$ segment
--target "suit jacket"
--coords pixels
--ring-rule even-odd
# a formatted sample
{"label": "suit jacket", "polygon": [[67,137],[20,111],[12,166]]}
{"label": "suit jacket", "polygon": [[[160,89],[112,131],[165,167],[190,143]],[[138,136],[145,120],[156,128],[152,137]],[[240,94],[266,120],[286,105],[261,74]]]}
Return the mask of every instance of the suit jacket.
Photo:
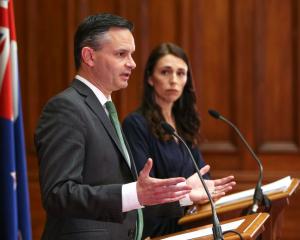
{"label": "suit jacket", "polygon": [[134,239],[137,211],[122,213],[122,184],[135,181],[136,173],[131,154],[129,150],[132,169],[128,166],[115,130],[100,102],[91,90],[85,84],[75,79],[70,87],[51,99],[46,105],[41,115],[35,134],[35,142],[39,161],[40,179],[43,206],[46,211],[47,217],[42,239],[68,240],[101,239]]}

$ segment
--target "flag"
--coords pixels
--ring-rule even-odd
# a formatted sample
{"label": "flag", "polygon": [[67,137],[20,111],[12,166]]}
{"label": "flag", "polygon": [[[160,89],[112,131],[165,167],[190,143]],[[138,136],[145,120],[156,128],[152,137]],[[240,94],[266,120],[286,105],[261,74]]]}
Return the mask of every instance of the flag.
{"label": "flag", "polygon": [[17,54],[17,48],[15,26],[14,19],[13,4],[13,0],[0,0],[0,239],[7,240],[31,240],[31,228],[27,174],[25,146],[23,128],[22,108],[19,81]]}

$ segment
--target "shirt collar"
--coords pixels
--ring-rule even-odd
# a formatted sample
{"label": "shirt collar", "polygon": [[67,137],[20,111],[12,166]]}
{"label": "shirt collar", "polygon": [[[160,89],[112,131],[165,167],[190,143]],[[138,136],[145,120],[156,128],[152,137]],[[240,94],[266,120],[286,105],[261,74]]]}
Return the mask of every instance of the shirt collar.
{"label": "shirt collar", "polygon": [[108,101],[111,101],[111,97],[109,94],[108,98],[103,94],[101,90],[99,90],[96,86],[86,79],[79,75],[76,75],[75,78],[83,83],[91,89],[94,93],[101,104],[101,105],[105,107],[105,103]]}

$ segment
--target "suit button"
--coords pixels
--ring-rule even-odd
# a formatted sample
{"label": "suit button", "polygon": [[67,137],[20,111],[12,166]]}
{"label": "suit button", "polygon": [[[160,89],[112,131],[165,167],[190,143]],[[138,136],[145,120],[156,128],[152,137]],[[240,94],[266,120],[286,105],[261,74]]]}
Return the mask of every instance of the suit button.
{"label": "suit button", "polygon": [[135,233],[134,229],[129,229],[128,231],[128,235],[129,239],[134,239],[135,235]]}

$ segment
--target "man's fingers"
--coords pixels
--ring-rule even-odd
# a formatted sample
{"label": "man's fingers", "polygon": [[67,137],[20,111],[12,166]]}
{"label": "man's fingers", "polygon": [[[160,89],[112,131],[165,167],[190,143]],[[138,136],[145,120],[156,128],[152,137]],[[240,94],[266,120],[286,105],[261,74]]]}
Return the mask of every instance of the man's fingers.
{"label": "man's fingers", "polygon": [[236,183],[232,180],[234,180],[234,176],[230,176],[226,177],[219,179],[214,180],[214,184],[215,186],[227,184],[226,183],[232,182]]}
{"label": "man's fingers", "polygon": [[170,202],[174,202],[179,200],[185,197],[186,194],[190,193],[190,190],[183,190],[185,191],[169,192],[157,192],[150,194],[145,193],[144,196],[144,205],[152,205],[165,203]]}
{"label": "man's fingers", "polygon": [[234,181],[233,181],[226,183],[222,184],[218,184],[220,185],[216,184],[215,185],[214,184],[215,188],[220,188],[230,186],[235,186],[236,184],[236,182]]}
{"label": "man's fingers", "polygon": [[214,188],[214,189],[210,191],[212,196],[214,199],[224,196],[228,191],[232,190],[233,186],[232,184],[226,184],[222,186],[218,186]]}
{"label": "man's fingers", "polygon": [[208,196],[207,196],[206,192],[201,189],[202,190],[192,190],[189,196],[190,196],[190,199],[195,203],[203,203],[207,201],[208,200]]}
{"label": "man's fingers", "polygon": [[156,186],[154,187],[166,186],[175,185],[182,182],[185,182],[185,178],[181,177],[171,178],[165,179],[161,179],[149,177],[149,175],[153,165],[153,160],[150,158],[149,157],[144,167],[140,172],[139,176],[144,179],[148,177],[148,181],[146,181],[150,184],[154,184]]}
{"label": "man's fingers", "polygon": [[183,183],[185,182],[185,178],[181,177],[175,177],[177,178],[160,179],[155,178],[151,178],[153,186],[156,187],[170,187],[179,184],[178,186],[176,187],[180,188],[184,187],[184,189],[190,189],[192,188],[185,184],[181,184],[179,183]]}
{"label": "man's fingers", "polygon": [[137,183],[137,193],[139,201],[142,205],[152,205],[157,204],[177,201],[182,198],[191,191],[191,187],[185,183],[185,178],[181,177],[165,179],[159,179],[148,176],[152,166],[152,161],[153,160],[149,159],[144,168],[140,173]]}
{"label": "man's fingers", "polygon": [[183,194],[189,193],[191,191],[191,187],[187,185],[175,184],[177,185],[170,185],[156,186],[152,186],[154,194],[169,195],[181,193],[182,191],[186,192]]}
{"label": "man's fingers", "polygon": [[213,200],[216,200],[224,196],[225,196],[225,192],[218,192],[210,194],[212,195]]}
{"label": "man's fingers", "polygon": [[184,196],[189,193],[190,193],[190,190],[182,190],[178,191],[159,191],[154,193],[156,194],[152,194],[151,197],[154,199],[172,198],[176,198],[179,197]]}
{"label": "man's fingers", "polygon": [[227,185],[215,187],[214,191],[217,192],[225,192],[225,193],[231,190],[232,190],[233,186],[234,185],[227,184]]}
{"label": "man's fingers", "polygon": [[153,160],[150,158],[149,157],[145,165],[144,164],[144,168],[140,171],[140,176],[145,177],[149,176],[151,170],[153,165]]}

